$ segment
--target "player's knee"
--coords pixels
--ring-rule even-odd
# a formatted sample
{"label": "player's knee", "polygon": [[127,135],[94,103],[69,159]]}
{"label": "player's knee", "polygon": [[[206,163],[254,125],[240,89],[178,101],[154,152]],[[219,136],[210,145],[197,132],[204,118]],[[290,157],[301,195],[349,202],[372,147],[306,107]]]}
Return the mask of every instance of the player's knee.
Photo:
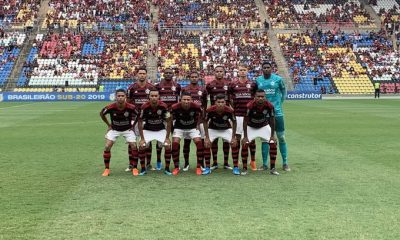
{"label": "player's knee", "polygon": [[111,145],[106,145],[104,149],[104,151],[110,151],[112,146],[113,145],[109,146]]}
{"label": "player's knee", "polygon": [[285,135],[284,132],[278,132],[277,134],[278,140],[280,144],[285,143],[286,143]]}

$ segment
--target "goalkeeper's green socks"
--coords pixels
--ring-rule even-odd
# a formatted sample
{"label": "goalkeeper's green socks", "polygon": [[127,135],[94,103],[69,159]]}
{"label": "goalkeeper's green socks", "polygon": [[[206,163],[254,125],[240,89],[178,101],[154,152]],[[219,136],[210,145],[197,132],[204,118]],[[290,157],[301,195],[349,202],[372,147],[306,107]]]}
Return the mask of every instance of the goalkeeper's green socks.
{"label": "goalkeeper's green socks", "polygon": [[262,156],[263,164],[264,166],[268,166],[268,162],[269,148],[269,143],[265,142],[262,142]]}

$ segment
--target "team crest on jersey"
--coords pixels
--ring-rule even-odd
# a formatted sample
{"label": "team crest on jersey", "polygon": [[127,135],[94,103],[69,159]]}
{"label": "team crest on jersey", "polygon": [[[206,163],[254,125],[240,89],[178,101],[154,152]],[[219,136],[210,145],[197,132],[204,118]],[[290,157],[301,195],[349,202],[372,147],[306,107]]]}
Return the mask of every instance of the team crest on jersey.
{"label": "team crest on jersey", "polygon": [[150,92],[149,88],[148,90],[147,88],[145,91],[146,94],[149,94]]}
{"label": "team crest on jersey", "polygon": [[251,87],[251,85],[250,84],[246,84],[246,88],[250,89]]}
{"label": "team crest on jersey", "polygon": [[114,117],[118,115],[116,114],[115,112],[113,115]]}
{"label": "team crest on jersey", "polygon": [[196,114],[194,112],[190,112],[189,116],[190,115],[192,117]]}
{"label": "team crest on jersey", "polygon": [[129,112],[125,112],[124,115],[126,117],[130,116],[129,115]]}
{"label": "team crest on jersey", "polygon": [[272,85],[270,86],[274,86],[275,84],[276,83],[272,81],[270,84]]}
{"label": "team crest on jersey", "polygon": [[202,96],[203,92],[202,91],[198,91],[198,95]]}
{"label": "team crest on jersey", "polygon": [[160,115],[162,114],[162,110],[157,110],[157,114]]}
{"label": "team crest on jersey", "polygon": [[137,93],[138,91],[137,90],[133,93]]}
{"label": "team crest on jersey", "polygon": [[172,86],[171,89],[172,91],[176,91],[176,87],[174,86]]}
{"label": "team crest on jersey", "polygon": [[223,120],[227,120],[228,118],[229,117],[225,115],[224,117],[223,115]]}
{"label": "team crest on jersey", "polygon": [[163,87],[161,90],[165,90]]}
{"label": "team crest on jersey", "polygon": [[223,88],[225,91],[228,90],[228,86],[226,85],[225,84]]}
{"label": "team crest on jersey", "polygon": [[267,114],[268,112],[268,110],[264,110],[263,113],[263,114]]}

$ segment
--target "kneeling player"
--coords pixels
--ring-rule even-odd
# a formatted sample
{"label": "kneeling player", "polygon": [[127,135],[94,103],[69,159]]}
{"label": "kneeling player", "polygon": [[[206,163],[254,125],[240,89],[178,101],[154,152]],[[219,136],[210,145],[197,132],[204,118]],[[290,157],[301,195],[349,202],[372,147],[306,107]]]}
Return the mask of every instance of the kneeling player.
{"label": "kneeling player", "polygon": [[[165,147],[165,174],[172,175],[169,170],[170,161],[171,157],[171,149],[169,137],[168,132],[165,128],[169,120],[170,116],[167,105],[159,100],[160,96],[158,90],[151,90],[149,94],[149,101],[142,105],[140,117],[138,119],[138,126],[141,138],[139,145],[139,155],[141,167],[141,173],[138,175],[142,175],[146,174],[146,165],[145,161],[146,155],[146,151],[151,148],[151,144],[152,140],[156,140],[159,148]],[[139,171],[134,169],[137,173]]]}
{"label": "kneeling player", "polygon": [[[134,159],[133,164],[137,164],[137,159],[138,153],[136,143],[136,138],[133,128],[132,122],[136,121],[137,115],[137,111],[134,105],[127,103],[126,102],[127,95],[124,89],[118,89],[115,94],[116,96],[116,102],[109,105],[104,108],[100,113],[102,120],[107,124],[108,128],[106,135],[106,142],[104,151],[103,155],[104,159],[105,169],[102,175],[105,176],[109,176],[110,172],[109,168],[111,156],[111,149],[114,143],[119,136],[123,136],[131,148],[131,153]],[[111,124],[105,115],[110,114]]]}
{"label": "kneeling player", "polygon": [[257,90],[255,95],[255,99],[247,104],[247,113],[245,116],[243,123],[244,137],[242,141],[242,147],[243,175],[247,173],[248,144],[254,141],[258,137],[269,144],[270,150],[270,175],[279,175],[275,168],[275,165],[277,150],[275,135],[275,117],[274,108],[272,104],[266,100],[264,90]]}
{"label": "kneeling player", "polygon": [[209,107],[206,112],[206,116],[204,124],[205,132],[206,136],[205,143],[205,159],[206,167],[203,173],[205,175],[210,174],[210,147],[213,143],[217,142],[220,137],[226,143],[230,143],[232,150],[232,156],[234,167],[232,172],[236,175],[241,175],[238,166],[238,154],[239,150],[237,141],[236,136],[236,119],[234,115],[234,110],[230,107],[226,106],[225,96],[219,93],[216,97],[215,105]]}
{"label": "kneeling player", "polygon": [[178,175],[180,170],[179,165],[180,144],[181,138],[188,139],[192,139],[197,147],[197,165],[196,174],[201,176],[202,172],[201,167],[203,160],[203,155],[204,147],[201,139],[201,135],[199,129],[199,125],[201,121],[201,116],[202,114],[200,105],[192,102],[192,98],[190,93],[184,92],[181,96],[181,100],[179,103],[172,105],[172,117],[170,118],[169,125],[172,126],[172,122],[175,120],[173,127],[174,131],[173,133],[172,152],[173,159],[175,167],[173,171],[173,175]]}

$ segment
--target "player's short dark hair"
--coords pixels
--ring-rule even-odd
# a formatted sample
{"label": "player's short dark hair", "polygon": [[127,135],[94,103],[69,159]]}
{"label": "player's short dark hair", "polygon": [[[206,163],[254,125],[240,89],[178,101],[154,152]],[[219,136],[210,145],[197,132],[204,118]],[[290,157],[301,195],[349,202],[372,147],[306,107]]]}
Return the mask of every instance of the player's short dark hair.
{"label": "player's short dark hair", "polygon": [[181,95],[181,97],[186,96],[190,96],[191,98],[191,96],[190,92],[184,91],[186,92],[182,92]]}
{"label": "player's short dark hair", "polygon": [[118,88],[115,90],[115,94],[120,93],[118,92],[123,92],[126,96],[127,92],[124,88]]}
{"label": "player's short dark hair", "polygon": [[264,67],[264,65],[268,65],[272,67],[272,62],[270,61],[265,61],[262,63],[262,67]]}
{"label": "player's short dark hair", "polygon": [[225,73],[225,67],[221,65],[216,65],[218,66],[214,67],[214,71],[218,68],[222,68],[224,71]]}
{"label": "player's short dark hair", "polygon": [[216,96],[216,100],[224,99],[225,101],[225,95],[223,94],[219,94],[217,95]]}
{"label": "player's short dark hair", "polygon": [[258,89],[254,92],[257,93],[261,93],[265,94],[265,91],[262,89]]}
{"label": "player's short dark hair", "polygon": [[147,68],[145,66],[140,66],[137,70],[138,73],[140,70],[144,70],[147,74]]}
{"label": "player's short dark hair", "polygon": [[149,95],[151,92],[158,92],[159,94],[159,90],[157,89],[152,89],[149,91]]}
{"label": "player's short dark hair", "polygon": [[196,74],[197,76],[201,75],[197,72],[199,71],[193,70],[189,73],[189,78],[192,74]]}

